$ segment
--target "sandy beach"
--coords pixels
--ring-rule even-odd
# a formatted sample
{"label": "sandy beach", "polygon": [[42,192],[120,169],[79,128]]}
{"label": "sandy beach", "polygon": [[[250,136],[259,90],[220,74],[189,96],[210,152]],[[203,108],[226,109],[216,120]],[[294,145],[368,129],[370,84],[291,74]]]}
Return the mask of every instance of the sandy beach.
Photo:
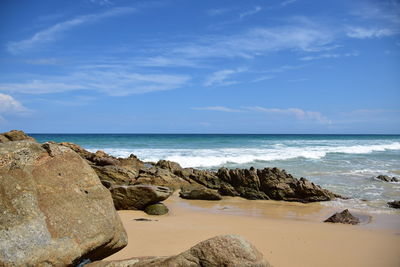
{"label": "sandy beach", "polygon": [[[128,246],[119,252],[111,256],[106,260],[116,260],[149,255],[157,256],[178,254],[201,241],[217,235],[226,234],[238,234],[244,237],[256,246],[270,263],[275,266],[400,266],[400,214],[396,212],[388,215],[354,213],[361,218],[362,224],[357,226],[325,223],[321,222],[339,209],[318,203],[304,204],[275,201],[251,200],[228,197],[220,201],[182,200],[175,194],[164,202],[170,209],[170,214],[162,216],[150,216],[141,211],[118,211],[129,238]],[[146,218],[153,221],[135,221],[139,218]]]}

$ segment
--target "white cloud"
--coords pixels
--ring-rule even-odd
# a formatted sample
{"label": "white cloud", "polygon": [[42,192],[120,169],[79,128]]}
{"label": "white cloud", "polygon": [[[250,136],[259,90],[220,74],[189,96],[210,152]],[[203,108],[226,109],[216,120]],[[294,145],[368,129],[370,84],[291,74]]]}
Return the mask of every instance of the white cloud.
{"label": "white cloud", "polygon": [[297,1],[298,0],[287,0],[283,1],[280,5],[282,6],[286,6],[291,4]]}
{"label": "white cloud", "polygon": [[270,75],[263,75],[265,76],[261,76],[251,81],[252,82],[256,83],[257,82],[265,81],[266,80],[270,80],[274,78],[274,76]]}
{"label": "white cloud", "polygon": [[211,9],[207,10],[207,14],[211,16],[216,16],[224,14],[232,10],[231,8],[213,8],[215,9]]}
{"label": "white cloud", "polygon": [[241,34],[222,36],[204,36],[195,42],[188,43],[178,46],[175,44],[171,49],[171,53],[179,57],[190,58],[233,58],[237,57],[246,58],[253,58],[256,56],[264,55],[269,52],[281,51],[285,50],[316,51],[328,50],[332,48],[330,45],[333,40],[333,35],[331,31],[325,30],[309,23],[296,22],[294,25],[281,26],[268,28],[254,28]]}
{"label": "white cloud", "polygon": [[238,109],[234,109],[223,106],[209,106],[205,107],[195,107],[191,109],[196,110],[201,110],[212,111],[227,112],[231,113],[232,112],[243,112],[243,110]]}
{"label": "white cloud", "polygon": [[19,53],[31,49],[37,45],[54,41],[59,37],[59,34],[77,26],[88,23],[92,23],[105,18],[122,15],[129,14],[136,11],[136,8],[126,7],[120,7],[116,8],[113,8],[105,12],[97,14],[93,14],[76,17],[70,20],[65,21],[54,25],[48,28],[43,30],[36,33],[30,38],[21,41],[13,42],[8,43],[7,48],[9,52],[14,53]]}
{"label": "white cloud", "polygon": [[297,108],[280,109],[278,108],[268,108],[256,106],[251,106],[253,107],[243,107],[246,109],[252,111],[263,112],[271,114],[277,114],[284,115],[293,116],[298,119],[305,120],[311,120],[316,121],[320,123],[327,124],[331,124],[331,121],[326,117],[319,112],[313,111],[307,111]]}
{"label": "white cloud", "polygon": [[244,68],[237,68],[239,69],[229,70],[229,69],[217,71],[215,72],[207,78],[204,84],[206,86],[225,86],[235,84],[237,83],[237,81],[227,80],[232,75],[246,71],[246,69]]}
{"label": "white cloud", "polygon": [[349,53],[340,54],[336,53],[329,53],[312,56],[308,56],[300,58],[300,60],[304,61],[308,61],[322,59],[328,59],[335,58],[346,57],[359,56],[359,53],[357,52],[351,52]]}
{"label": "white cloud", "polygon": [[247,16],[250,16],[255,14],[261,11],[263,9],[259,6],[257,6],[252,9],[248,11],[241,13],[239,16],[241,19]]}
{"label": "white cloud", "polygon": [[99,92],[115,96],[121,96],[133,94],[140,94],[158,91],[171,90],[181,87],[189,81],[190,77],[186,75],[162,74],[148,74],[134,73],[123,69],[107,70],[106,71],[100,70],[84,70],[63,76],[56,76],[39,78],[34,80],[17,83],[6,83],[0,84],[0,90],[6,92],[32,94],[43,94],[58,93],[67,91],[82,90],[87,90]]}
{"label": "white cloud", "polygon": [[9,114],[24,113],[28,112],[28,109],[21,104],[20,102],[15,99],[10,95],[0,93],[0,113],[2,114],[6,113]]}
{"label": "white cloud", "polygon": [[352,38],[363,39],[380,38],[394,35],[399,33],[399,30],[392,29],[388,28],[374,28],[354,27],[348,27],[346,33],[348,37]]}

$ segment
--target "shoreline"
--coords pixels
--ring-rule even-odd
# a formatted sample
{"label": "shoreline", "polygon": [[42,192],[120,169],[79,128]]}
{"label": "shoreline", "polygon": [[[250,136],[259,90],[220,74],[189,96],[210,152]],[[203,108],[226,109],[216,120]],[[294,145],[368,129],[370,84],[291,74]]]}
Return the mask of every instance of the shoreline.
{"label": "shoreline", "polygon": [[[243,236],[258,248],[273,266],[400,266],[400,258],[398,254],[398,248],[400,244],[400,224],[394,222],[399,222],[400,214],[385,215],[365,214],[373,217],[370,223],[365,222],[355,226],[351,225],[324,223],[322,221],[340,209],[336,207],[327,207],[318,203],[311,203],[307,204],[265,200],[247,200],[239,198],[225,198],[220,201],[184,200],[179,198],[176,193],[163,202],[170,208],[169,214],[161,216],[150,216],[141,211],[118,211],[128,235],[129,241],[128,246],[104,260],[119,260],[133,257],[150,255],[157,256],[174,255],[186,250],[195,244],[213,236],[223,234],[237,234]],[[134,221],[138,218],[146,218],[153,221]]]}

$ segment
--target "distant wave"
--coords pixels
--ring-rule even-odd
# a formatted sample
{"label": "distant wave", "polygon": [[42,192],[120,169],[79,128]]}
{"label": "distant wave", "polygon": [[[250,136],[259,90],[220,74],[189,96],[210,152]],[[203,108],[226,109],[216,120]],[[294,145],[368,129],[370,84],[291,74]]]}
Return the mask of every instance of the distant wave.
{"label": "distant wave", "polygon": [[126,157],[132,154],[136,154],[142,161],[151,161],[155,162],[162,159],[178,162],[182,167],[214,167],[223,165],[228,163],[241,164],[250,163],[256,161],[263,161],[286,160],[297,158],[314,159],[319,159],[323,158],[330,153],[359,154],[365,154],[382,151],[391,150],[400,150],[400,142],[385,144],[341,146],[287,146],[280,144],[273,145],[268,148],[227,148],[205,149],[135,149],[113,148],[107,148],[89,149],[91,152],[100,149],[112,155],[119,157]]}

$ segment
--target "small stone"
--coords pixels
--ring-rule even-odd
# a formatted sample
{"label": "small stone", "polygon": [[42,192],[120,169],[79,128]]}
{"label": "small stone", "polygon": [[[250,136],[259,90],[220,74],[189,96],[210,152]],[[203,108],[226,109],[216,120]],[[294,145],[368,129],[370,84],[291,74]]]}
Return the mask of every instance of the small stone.
{"label": "small stone", "polygon": [[339,213],[336,213],[324,221],[325,222],[337,223],[350,224],[355,225],[360,223],[360,220],[356,217],[351,214],[348,209],[346,209]]}
{"label": "small stone", "polygon": [[151,215],[163,215],[168,213],[169,211],[168,207],[162,203],[155,203],[157,204],[150,205],[146,207],[144,211],[148,214]]}

